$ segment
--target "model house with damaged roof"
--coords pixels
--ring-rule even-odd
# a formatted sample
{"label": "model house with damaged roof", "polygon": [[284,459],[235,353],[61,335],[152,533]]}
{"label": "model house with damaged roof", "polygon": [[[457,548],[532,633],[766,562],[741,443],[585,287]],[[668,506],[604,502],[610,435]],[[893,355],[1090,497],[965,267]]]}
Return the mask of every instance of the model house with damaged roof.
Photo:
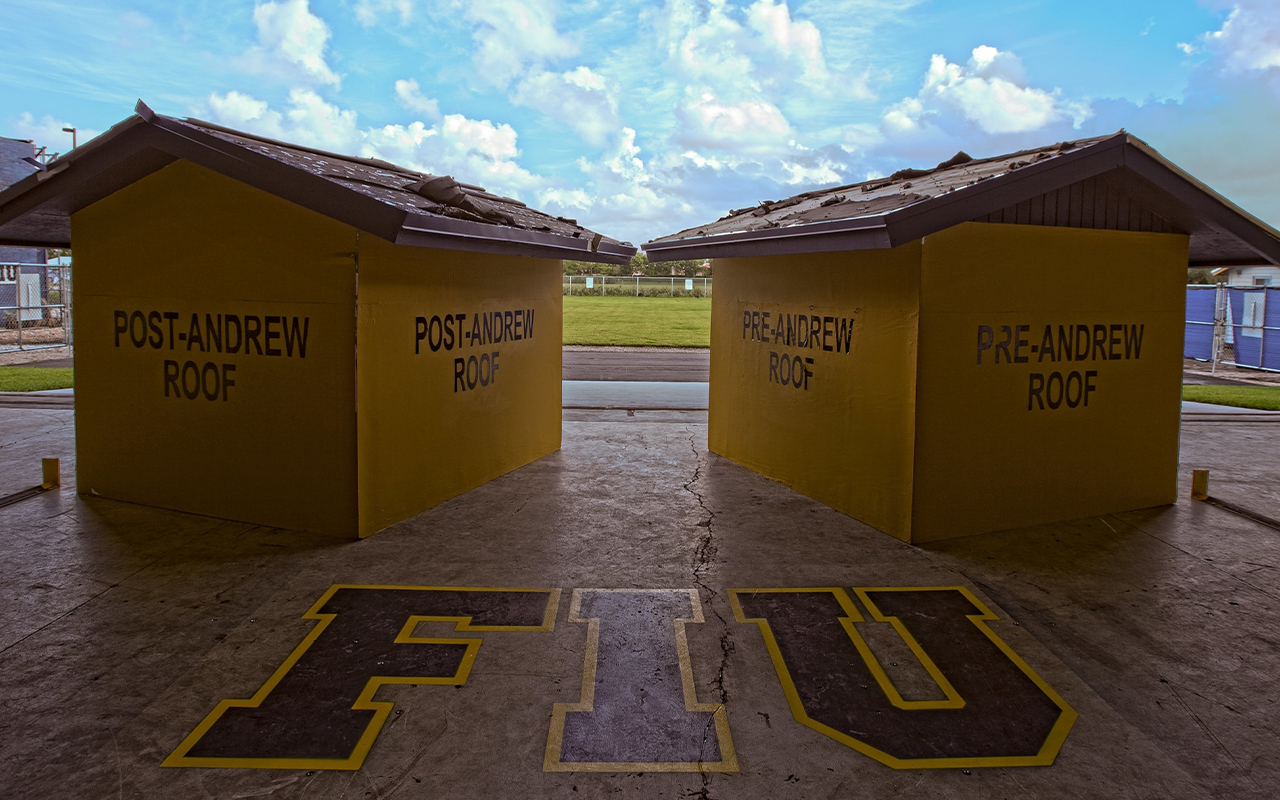
{"label": "model house with damaged roof", "polygon": [[1119,134],[975,160],[962,153],[932,169],[904,170],[885,179],[821,190],[733,211],[723,218],[644,245],[650,261],[715,257],[709,425],[709,448],[903,540],[920,542],[1168,504],[1176,497],[1186,269],[1280,262],[1280,233],[1225,200],[1131,135]]}
{"label": "model house with damaged roof", "polygon": [[421,174],[383,161],[344,156],[279,142],[199,121],[162,117],[140,103],[136,115],[0,193],[0,243],[36,247],[74,247],[77,288],[76,407],[77,489],[82,493],[285,528],[365,536],[560,448],[561,259],[626,263],[636,248],[448,177]]}

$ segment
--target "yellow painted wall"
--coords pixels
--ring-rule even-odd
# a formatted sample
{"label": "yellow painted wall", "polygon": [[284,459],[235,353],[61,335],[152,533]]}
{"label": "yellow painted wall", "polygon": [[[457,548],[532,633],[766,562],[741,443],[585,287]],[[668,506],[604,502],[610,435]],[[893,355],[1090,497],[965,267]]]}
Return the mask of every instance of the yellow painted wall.
{"label": "yellow painted wall", "polygon": [[[713,301],[709,428],[709,449],[904,540],[910,531],[917,310],[921,249],[918,241],[892,250],[802,255],[787,257],[717,259]],[[825,329],[825,317],[854,319],[852,341],[847,353],[835,349],[834,335],[819,340],[815,347],[786,346],[786,318],[816,315]],[[770,372],[771,353],[813,359],[807,386],[782,385],[783,375]],[[767,342],[762,331],[744,330],[744,313],[770,313]],[[775,338],[779,313],[783,314],[783,334]]]}
{"label": "yellow painted wall", "polygon": [[[1187,250],[1187,236],[1025,226],[967,223],[928,237],[923,242],[915,446],[913,540],[919,542],[1170,503],[1175,501]],[[1090,382],[1096,389],[1072,408],[1065,397],[1052,409],[1044,392],[1032,397],[1032,375],[1080,374],[1081,396],[1087,371],[1097,372]],[[1059,326],[1089,325],[1089,359],[1057,358]],[[1018,325],[1026,325],[1023,348],[1010,347],[1010,355],[1027,361],[994,363],[1005,325],[1016,342]],[[1142,326],[1141,356],[1126,358],[1124,336],[1111,325]],[[978,358],[979,329],[990,326],[995,343]],[[1106,325],[1106,346],[1095,352],[1092,340],[1095,325]],[[1040,350],[1046,325],[1053,326],[1053,358]]]}
{"label": "yellow painted wall", "polygon": [[[562,310],[560,261],[396,246],[368,235],[360,238],[358,374],[360,510],[360,535],[365,536],[561,448],[561,350]],[[477,315],[503,311],[503,334],[499,342],[480,325],[478,339],[470,338]],[[457,380],[454,362],[476,358],[476,369]],[[488,386],[480,367],[498,353],[496,380],[490,364]],[[428,335],[419,341],[418,316],[427,320]],[[524,311],[533,310],[533,335],[529,338]],[[447,321],[454,334],[443,332]]]}
{"label": "yellow painted wall", "polygon": [[[353,533],[357,519],[355,392],[355,230],[344,225],[181,160],[72,216],[75,256],[77,489],[82,493],[281,527]],[[231,341],[224,331],[221,354],[186,341],[193,312],[205,333],[205,316],[256,317],[274,333],[282,333],[279,322],[268,327],[266,317],[308,320],[305,358],[296,339],[292,357],[282,336],[256,338],[264,353],[226,352]],[[165,362],[215,364],[220,385],[222,364],[234,365],[233,386],[207,400],[213,374],[194,400],[165,382]],[[142,347],[135,347],[128,332],[117,339],[115,311],[177,314],[172,337],[167,319],[160,315],[157,334],[148,321]]]}

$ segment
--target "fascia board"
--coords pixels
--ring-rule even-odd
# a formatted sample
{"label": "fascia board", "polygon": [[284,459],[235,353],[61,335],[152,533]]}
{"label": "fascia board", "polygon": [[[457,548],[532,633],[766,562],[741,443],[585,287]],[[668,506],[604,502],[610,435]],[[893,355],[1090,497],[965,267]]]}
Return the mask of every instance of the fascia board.
{"label": "fascia board", "polygon": [[813,224],[661,242],[650,242],[642,246],[651,261],[656,262],[704,258],[748,257],[876,249],[887,249],[891,246],[881,215]]}
{"label": "fascia board", "polygon": [[500,227],[463,220],[409,214],[394,242],[399,245],[477,252],[494,253],[617,264],[627,264],[636,251],[636,248],[603,242],[596,251],[592,251],[587,239],[577,239],[514,228]]}

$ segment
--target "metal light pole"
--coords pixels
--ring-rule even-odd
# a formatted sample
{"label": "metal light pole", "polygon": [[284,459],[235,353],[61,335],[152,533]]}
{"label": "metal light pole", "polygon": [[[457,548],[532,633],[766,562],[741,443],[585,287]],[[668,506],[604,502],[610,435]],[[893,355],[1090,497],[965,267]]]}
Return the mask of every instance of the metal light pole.
{"label": "metal light pole", "polygon": [[71,133],[73,138],[73,150],[77,145],[77,127],[64,127],[61,131]]}

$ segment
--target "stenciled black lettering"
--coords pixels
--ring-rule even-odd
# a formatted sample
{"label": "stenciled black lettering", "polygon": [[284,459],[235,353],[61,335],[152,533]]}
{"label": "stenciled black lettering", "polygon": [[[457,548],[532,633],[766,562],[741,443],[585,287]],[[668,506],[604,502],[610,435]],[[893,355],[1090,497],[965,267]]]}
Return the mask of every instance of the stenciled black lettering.
{"label": "stenciled black lettering", "polygon": [[1089,403],[1089,394],[1096,391],[1097,387],[1092,384],[1092,380],[1097,377],[1098,371],[1090,370],[1085,372],[1084,389],[1084,405],[1087,407]]}
{"label": "stenciled black lettering", "polygon": [[249,345],[252,343],[258,355],[262,355],[263,351],[259,339],[262,329],[261,321],[259,317],[255,315],[246,315],[244,319],[245,327],[245,344],[244,351],[247,356],[249,353]]}
{"label": "stenciled black lettering", "polygon": [[1046,325],[1039,350],[1038,363],[1043,362],[1047,354],[1051,362],[1056,362],[1057,359],[1054,348],[1054,337],[1051,325]]}
{"label": "stenciled black lettering", "polygon": [[[1083,382],[1081,374],[1077,371],[1073,371],[1067,376],[1065,390],[1065,397],[1068,407],[1073,408],[1077,407],[1081,401],[1083,393]],[[1073,398],[1073,384],[1075,389]]]}
{"label": "stenciled black lettering", "polygon": [[229,363],[224,363],[221,365],[222,371],[221,383],[222,387],[222,400],[225,402],[228,398],[228,389],[236,385],[234,379],[230,376],[236,369],[235,364]]}
{"label": "stenciled black lettering", "polygon": [[466,363],[464,358],[459,357],[454,359],[454,393],[466,390],[465,379],[465,367]]}
{"label": "stenciled black lettering", "polygon": [[1090,354],[1090,360],[1107,360],[1106,343],[1107,345],[1107,325],[1095,324],[1092,330],[1092,348]]}
{"label": "stenciled black lettering", "polygon": [[211,350],[219,353],[223,352],[223,342],[222,327],[223,323],[221,314],[216,315],[216,321],[213,315],[205,314],[205,340],[207,344],[207,350]]}
{"label": "stenciled black lettering", "polygon": [[163,318],[169,322],[169,336],[170,350],[175,349],[174,328],[174,323],[179,318],[179,314],[177,312],[169,311],[162,314]]}
{"label": "stenciled black lettering", "polygon": [[1079,324],[1075,326],[1074,343],[1074,360],[1079,361],[1088,360],[1090,352],[1090,331],[1089,326]]}
{"label": "stenciled black lettering", "polygon": [[278,346],[272,347],[272,340],[281,338],[281,334],[279,330],[273,330],[272,325],[281,325],[282,319],[280,316],[266,316],[264,319],[264,336],[265,354],[268,356],[279,356],[283,353]]}
{"label": "stenciled black lettering", "polygon": [[[220,378],[219,365],[212,362],[207,362],[203,367],[201,371],[201,381],[203,393],[206,399],[210,401],[217,400],[220,388],[219,383]],[[212,372],[212,380],[208,377]]]}
{"label": "stenciled black lettering", "polygon": [[[1062,402],[1064,391],[1063,378],[1060,372],[1052,372],[1047,379],[1045,389],[1045,396],[1046,402],[1050,409],[1058,409]],[[1054,392],[1055,382],[1057,387],[1057,398],[1054,397]]]}
{"label": "stenciled black lettering", "polygon": [[[227,314],[224,316],[225,338],[225,347],[224,352],[228,354],[235,354],[239,352],[243,339],[243,329],[239,316],[234,314]],[[232,342],[232,335],[233,325],[235,332],[235,336],[234,345]]]}
{"label": "stenciled black lettering", "polygon": [[129,326],[129,335],[131,343],[137,348],[141,348],[146,344],[147,332],[147,321],[142,311],[135,311],[130,315]]}
{"label": "stenciled black lettering", "polygon": [[1042,394],[1045,384],[1045,379],[1043,373],[1031,373],[1030,378],[1028,402],[1028,411],[1034,410],[1033,403],[1038,403],[1039,410],[1045,410],[1044,402]]}
{"label": "stenciled black lettering", "polygon": [[206,348],[202,332],[199,316],[197,313],[192,313],[187,338],[187,352],[191,351],[194,346],[198,343],[201,352],[206,352]]}
{"label": "stenciled black lettering", "polygon": [[299,330],[299,318],[295,316],[287,321],[283,329],[286,353],[291,358],[296,344],[299,358],[305,358],[307,341],[309,330],[309,317],[302,318],[301,330]]}
{"label": "stenciled black lettering", "polygon": [[1023,334],[1029,332],[1029,325],[1017,325],[1015,329],[1014,358],[1014,363],[1027,363],[1028,357],[1022,354],[1022,349],[1030,344]]}
{"label": "stenciled black lettering", "polygon": [[415,355],[420,354],[420,344],[426,338],[427,332],[427,319],[423,316],[417,316],[415,319]]}
{"label": "stenciled black lettering", "polygon": [[1118,349],[1121,343],[1121,337],[1120,333],[1124,330],[1124,326],[1119,324],[1111,324],[1109,327],[1108,352],[1108,359],[1114,360],[1121,358]]}
{"label": "stenciled black lettering", "polygon": [[120,347],[120,336],[128,332],[129,324],[129,316],[127,312],[122,310],[114,310],[114,317],[115,339],[115,347]]}
{"label": "stenciled black lettering", "polygon": [[162,317],[158,311],[150,311],[147,316],[150,335],[147,341],[153,349],[160,349],[163,345],[163,332],[161,328]]}
{"label": "stenciled black lettering", "polygon": [[982,362],[982,355],[984,351],[991,348],[994,340],[994,334],[992,328],[986,325],[979,325],[977,335],[977,358],[976,363],[980,365]]}
{"label": "stenciled black lettering", "polygon": [[[200,391],[200,378],[198,365],[193,361],[186,361],[182,368],[181,384],[183,392],[187,399],[195,399],[198,395]],[[189,386],[188,375],[190,375],[192,379]]]}
{"label": "stenciled black lettering", "polygon": [[180,372],[179,364],[175,361],[166,359],[163,364],[164,374],[164,397],[170,397],[170,386],[172,385],[174,397],[181,397],[180,390],[178,383]]}
{"label": "stenciled black lettering", "polygon": [[1136,360],[1140,358],[1140,354],[1145,324],[1136,324],[1126,327],[1124,331],[1125,349],[1125,356],[1127,360],[1132,352],[1132,358]]}
{"label": "stenciled black lettering", "polygon": [[778,374],[779,362],[779,354],[772,350],[769,354],[768,375],[769,382],[775,383],[779,382]]}
{"label": "stenciled black lettering", "polygon": [[444,317],[443,324],[443,346],[446,351],[452,351],[454,344],[455,334],[453,326],[454,318],[452,314],[448,314]]}
{"label": "stenciled black lettering", "polygon": [[433,315],[428,324],[427,341],[432,352],[436,352],[441,348],[443,339],[443,327],[441,319],[438,315]]}
{"label": "stenciled black lettering", "polygon": [[1001,352],[1004,355],[1005,363],[1013,363],[1010,353],[1009,347],[1013,340],[1013,331],[1011,327],[1007,326],[1001,326],[1001,330],[1004,335],[1005,339],[995,345],[995,365],[1000,363]]}

